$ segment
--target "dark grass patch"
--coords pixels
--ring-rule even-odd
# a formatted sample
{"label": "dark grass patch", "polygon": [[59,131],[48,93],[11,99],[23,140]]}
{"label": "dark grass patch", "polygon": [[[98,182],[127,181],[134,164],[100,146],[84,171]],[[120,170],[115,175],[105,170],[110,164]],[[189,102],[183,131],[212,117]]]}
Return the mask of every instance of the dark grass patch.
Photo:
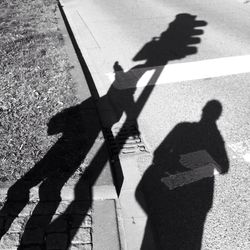
{"label": "dark grass patch", "polygon": [[0,21],[0,108],[0,181],[13,181],[19,178],[30,169],[42,158],[58,138],[59,135],[55,136],[47,136],[47,124],[50,118],[64,108],[75,105],[78,102],[74,93],[74,85],[69,71],[71,67],[68,61],[64,46],[63,38],[58,27],[56,15],[57,2],[53,0],[8,0],[0,3],[0,10],[1,14]]}

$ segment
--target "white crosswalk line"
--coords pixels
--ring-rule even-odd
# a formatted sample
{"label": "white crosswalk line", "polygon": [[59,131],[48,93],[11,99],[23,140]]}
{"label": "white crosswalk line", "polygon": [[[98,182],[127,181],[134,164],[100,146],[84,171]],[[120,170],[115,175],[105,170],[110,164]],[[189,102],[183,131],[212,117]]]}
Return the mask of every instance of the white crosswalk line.
{"label": "white crosswalk line", "polygon": [[[218,77],[237,74],[246,73],[250,72],[250,55],[245,55],[241,56],[227,57],[223,58],[211,59],[193,62],[171,64],[164,66],[160,75],[156,82],[151,84],[159,85],[176,82],[180,82],[187,81],[210,78]],[[143,68],[144,74],[138,78],[142,69],[135,69],[125,72],[121,73],[117,72],[117,76],[116,87],[122,89],[137,87],[144,87],[148,85],[150,80],[156,69],[163,66],[160,66],[155,69],[149,68]],[[115,73],[106,73],[110,84],[114,83],[115,77]]]}

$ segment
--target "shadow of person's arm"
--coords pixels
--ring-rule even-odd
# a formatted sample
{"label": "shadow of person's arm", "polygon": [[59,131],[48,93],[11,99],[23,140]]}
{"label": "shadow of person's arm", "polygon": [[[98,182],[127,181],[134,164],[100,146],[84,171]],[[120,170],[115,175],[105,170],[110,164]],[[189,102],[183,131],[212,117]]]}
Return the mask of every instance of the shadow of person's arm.
{"label": "shadow of person's arm", "polygon": [[221,145],[218,149],[218,153],[220,156],[219,165],[221,166],[220,173],[220,174],[224,174],[228,173],[229,169],[229,161],[225,147],[225,145],[224,140]]}
{"label": "shadow of person's arm", "polygon": [[211,149],[213,151],[213,155],[215,160],[218,164],[220,168],[219,170],[220,174],[226,174],[229,170],[229,161],[226,149],[224,140],[218,129],[217,129],[213,137],[213,145]]}

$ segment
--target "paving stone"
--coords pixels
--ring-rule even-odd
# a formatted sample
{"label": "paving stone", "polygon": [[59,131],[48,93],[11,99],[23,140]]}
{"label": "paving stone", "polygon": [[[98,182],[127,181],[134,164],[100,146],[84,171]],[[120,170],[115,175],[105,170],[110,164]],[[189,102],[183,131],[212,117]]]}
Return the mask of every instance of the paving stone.
{"label": "paving stone", "polygon": [[25,231],[22,237],[22,242],[20,242],[24,245],[35,244],[42,244],[44,239],[44,230],[43,230],[39,228],[35,229],[29,230],[25,230]]}
{"label": "paving stone", "polygon": [[73,201],[72,203],[64,201],[60,203],[55,213],[56,214],[64,214],[62,213],[69,214],[91,214],[91,209],[89,208],[90,204],[91,203],[87,201],[85,202],[75,202]]}
{"label": "paving stone", "polygon": [[26,226],[26,229],[33,229],[38,228],[43,229],[41,228],[45,229],[48,225],[50,222],[52,216],[50,215],[32,215],[32,217],[30,217]]}
{"label": "paving stone", "polygon": [[0,202],[4,202],[6,200],[7,196],[8,188],[0,188]]}
{"label": "paving stone", "polygon": [[73,244],[78,244],[91,243],[92,241],[91,232],[91,228],[80,228],[76,231],[77,230],[72,230],[70,231],[71,235],[71,238],[73,238],[71,242]]}
{"label": "paving stone", "polygon": [[9,202],[8,205],[8,214],[14,216],[29,216],[32,212],[34,208],[37,205],[34,203],[16,202]]}
{"label": "paving stone", "polygon": [[28,184],[25,182],[17,182],[14,184],[9,188],[7,196],[8,196],[8,201],[15,202],[23,202],[28,203],[29,201],[29,184]]}
{"label": "paving stone", "polygon": [[4,235],[1,239],[0,244],[0,248],[1,250],[10,249],[14,249],[19,245],[20,241],[20,234],[18,233],[8,233]]}
{"label": "paving stone", "polygon": [[[79,181],[81,181],[82,176],[80,175],[78,175],[74,177],[70,177],[65,184],[66,185],[62,188],[64,188],[68,186],[72,186],[70,187],[74,189],[74,188]],[[84,182],[83,184],[85,184]]]}
{"label": "paving stone", "polygon": [[[98,201],[94,201],[92,205],[93,205],[93,214],[92,218],[93,220],[92,241],[94,249],[103,250],[101,249],[115,250],[120,249],[119,232],[117,220],[117,214],[116,210],[117,206],[115,200],[100,200]],[[121,212],[119,212],[119,218],[121,218]],[[141,249],[139,248],[127,248],[130,249]],[[134,234],[135,239],[138,234]]]}
{"label": "paving stone", "polygon": [[43,202],[51,202],[56,201],[60,202],[61,200],[60,193],[60,189],[56,190],[53,186],[51,187],[47,187],[47,190],[42,190],[42,192],[40,192],[39,200]]}
{"label": "paving stone", "polygon": [[4,217],[0,217],[0,232],[4,227]]}
{"label": "paving stone", "polygon": [[23,202],[7,202],[9,203],[5,203],[4,211],[1,211],[2,216],[10,215],[16,217],[17,217],[20,212],[22,211],[25,206],[25,203]]}
{"label": "paving stone", "polygon": [[39,202],[36,207],[33,213],[35,215],[48,215],[52,213],[54,213],[55,208],[58,206],[58,202]]}
{"label": "paving stone", "polygon": [[73,228],[91,227],[92,225],[92,219],[90,215],[82,215],[84,216],[76,215],[71,215],[70,218],[70,223],[72,228]]}
{"label": "paving stone", "polygon": [[4,205],[4,201],[1,201],[1,192],[0,195],[0,211]]}
{"label": "paving stone", "polygon": [[[11,246],[13,247],[5,248],[1,248],[1,250],[19,250],[20,249],[19,246]],[[1,245],[0,247],[2,247]]]}
{"label": "paving stone", "polygon": [[30,189],[29,197],[29,201],[32,202],[38,202],[39,200],[39,188],[36,186]]}
{"label": "paving stone", "polygon": [[4,217],[8,215],[8,212],[6,210],[2,211],[4,210],[0,210],[0,217]]}
{"label": "paving stone", "polygon": [[92,245],[90,244],[73,244],[75,245],[71,245],[69,248],[69,250],[92,250]]}
{"label": "paving stone", "polygon": [[49,235],[48,233],[46,240],[46,244],[47,250],[63,250],[67,248],[67,239],[68,241],[67,234],[65,233],[50,233]]}
{"label": "paving stone", "polygon": [[[61,191],[61,196],[62,200],[74,201],[76,199],[75,194],[75,186],[67,185],[66,186],[65,185]],[[82,194],[80,195],[82,196],[77,196],[77,199],[80,200],[90,200],[90,194],[89,187],[88,185],[83,183],[80,187],[77,188],[77,192]]]}
{"label": "paving stone", "polygon": [[75,198],[75,193],[74,188],[73,188],[69,186],[65,186],[67,187],[63,187],[61,191],[61,197],[63,201],[73,201]]}
{"label": "paving stone", "polygon": [[9,231],[7,232],[20,232],[24,226],[27,220],[27,218],[21,217],[16,217],[13,222],[13,218],[9,217],[6,220],[5,229]]}
{"label": "paving stone", "polygon": [[41,250],[44,248],[38,245],[37,246],[35,245],[31,245],[33,246],[22,247],[22,250]]}
{"label": "paving stone", "polygon": [[36,203],[28,203],[28,205],[27,203],[21,212],[20,212],[18,216],[27,216],[31,215],[36,205]]}
{"label": "paving stone", "polygon": [[0,250],[19,250],[20,249],[19,246],[13,246],[13,247],[5,249],[4,248]]}
{"label": "paving stone", "polygon": [[71,209],[70,213],[75,214],[89,214],[89,215],[91,214],[90,203],[91,202],[74,202],[72,206],[71,205]]}
{"label": "paving stone", "polygon": [[57,210],[56,210],[55,214],[59,215],[65,213],[65,212],[67,209],[70,203],[69,201],[62,201],[58,206]]}
{"label": "paving stone", "polygon": [[52,218],[51,222],[49,226],[46,231],[49,232],[53,232],[57,233],[62,232],[66,232],[67,228],[67,221],[65,216],[61,215],[54,215]]}

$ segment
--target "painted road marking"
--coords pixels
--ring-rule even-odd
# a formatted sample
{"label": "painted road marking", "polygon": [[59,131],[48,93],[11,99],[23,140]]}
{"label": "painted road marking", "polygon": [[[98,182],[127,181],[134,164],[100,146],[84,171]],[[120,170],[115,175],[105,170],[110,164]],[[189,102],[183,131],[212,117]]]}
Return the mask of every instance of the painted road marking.
{"label": "painted road marking", "polygon": [[[120,89],[124,89],[138,87],[144,87],[151,84],[160,85],[170,83],[187,81],[210,78],[218,77],[237,74],[246,73],[250,72],[250,55],[245,55],[241,56],[227,57],[223,58],[211,59],[193,62],[171,64],[164,66],[159,66],[153,69],[151,68],[136,69],[130,70],[126,72],[116,72],[116,78],[115,87]],[[115,73],[107,73],[106,75],[110,84],[114,83],[115,77]],[[149,82],[154,74],[157,70],[162,72],[156,81]]]}
{"label": "painted road marking", "polygon": [[206,150],[198,150],[200,151],[193,152],[186,154],[181,155],[180,158],[180,162],[182,165],[190,170],[187,171],[174,174],[161,178],[161,182],[162,182],[171,190],[175,189],[175,188],[190,184],[205,178],[212,177],[219,174],[221,172],[220,167],[216,162],[209,154]]}

